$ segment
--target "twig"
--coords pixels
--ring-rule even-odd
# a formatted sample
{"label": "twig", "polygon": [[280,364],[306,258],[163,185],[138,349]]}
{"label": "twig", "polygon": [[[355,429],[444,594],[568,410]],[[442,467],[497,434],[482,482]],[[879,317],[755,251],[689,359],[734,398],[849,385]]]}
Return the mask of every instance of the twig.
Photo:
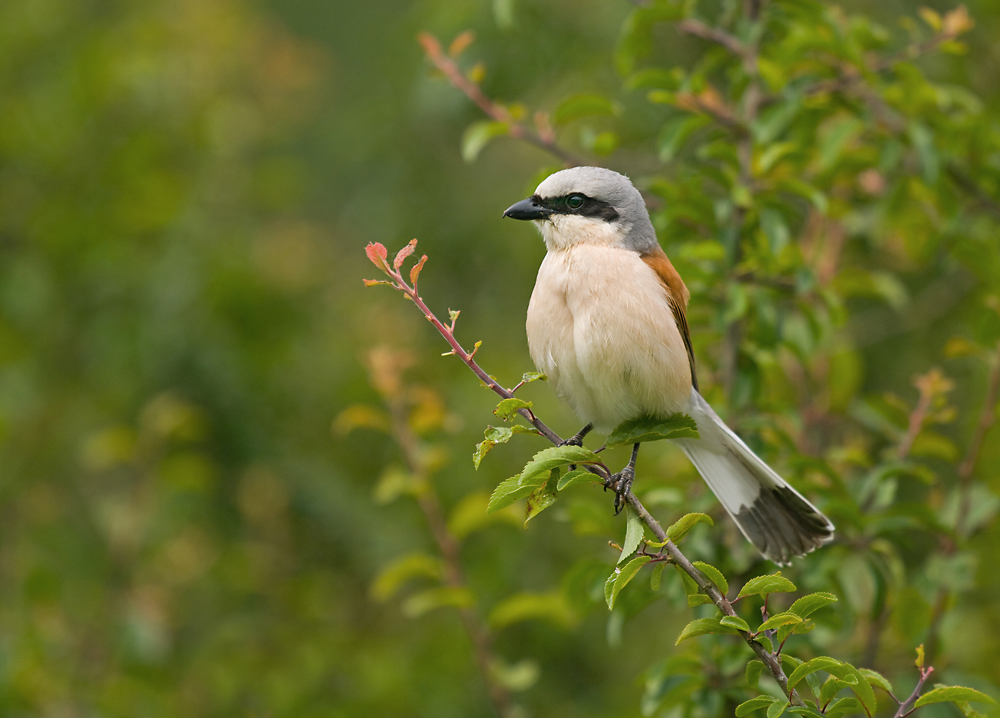
{"label": "twig", "polygon": [[714,27],[695,19],[689,19],[679,22],[676,28],[681,32],[699,37],[717,43],[738,57],[746,59],[751,50],[736,37],[718,28]]}
{"label": "twig", "polygon": [[929,666],[925,669],[920,669],[921,676],[911,695],[899,706],[894,718],[903,718],[908,715],[914,710],[913,706],[919,697],[924,684],[934,670],[933,666]]}
{"label": "twig", "polygon": [[[503,398],[512,398],[512,393],[500,385],[487,374],[461,346],[451,329],[443,324],[425,304],[416,289],[416,279],[411,272],[412,286],[407,283],[399,271],[399,255],[391,266],[386,259],[387,255],[385,248],[379,244],[370,244],[367,251],[369,258],[390,277],[391,281],[387,283],[410,298],[448,343],[454,352],[480,379],[486,386]],[[692,578],[699,587],[726,616],[737,616],[731,603],[708,578],[703,575],[683,554],[669,538],[663,528],[634,494],[629,493],[627,499],[635,513],[660,541],[666,541],[662,549],[673,562]],[[739,631],[741,636],[767,668],[789,700],[791,705],[800,706],[806,705],[795,691],[788,690],[788,680],[777,654],[769,653],[749,632]],[[524,409],[517,411],[552,443],[559,446],[563,440],[532,413]],[[608,481],[611,474],[603,466],[587,466],[588,470]],[[408,245],[409,250],[404,257],[413,252],[415,240]],[[373,280],[366,280],[366,285],[374,284]]]}
{"label": "twig", "polygon": [[[479,86],[465,75],[454,60],[446,54],[437,38],[429,33],[423,31],[417,38],[427,56],[438,70],[446,77],[449,83],[458,89],[477,105],[486,115],[495,121],[505,124],[509,135],[540,148],[555,156],[568,167],[588,164],[574,155],[558,146],[547,131],[544,136],[540,133],[529,129],[515,119],[508,110],[488,97]],[[536,124],[543,125],[541,118],[536,118]]]}
{"label": "twig", "polygon": [[[472,643],[474,658],[486,685],[488,694],[498,717],[505,718],[509,715],[511,707],[510,693],[494,679],[492,670],[497,661],[492,649],[493,636],[477,611],[470,607],[458,607],[457,611],[464,628]],[[434,490],[424,490],[417,493],[417,501],[442,556],[444,565],[444,583],[451,588],[463,588],[467,586],[460,560],[460,550],[458,542],[448,529],[442,506]],[[419,458],[418,439],[408,425],[405,406],[398,392],[394,393],[384,392],[383,397],[389,409],[392,434],[400,448],[410,474],[427,482],[427,472]]]}

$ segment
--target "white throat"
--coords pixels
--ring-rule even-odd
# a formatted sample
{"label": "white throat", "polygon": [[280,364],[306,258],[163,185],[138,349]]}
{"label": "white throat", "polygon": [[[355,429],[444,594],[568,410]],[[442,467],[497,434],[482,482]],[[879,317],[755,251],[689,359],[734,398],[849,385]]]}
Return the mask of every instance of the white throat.
{"label": "white throat", "polygon": [[610,223],[598,218],[573,215],[556,214],[545,220],[536,220],[534,223],[541,233],[549,252],[565,250],[577,245],[586,244],[613,247],[622,247],[625,233],[627,229],[621,222]]}

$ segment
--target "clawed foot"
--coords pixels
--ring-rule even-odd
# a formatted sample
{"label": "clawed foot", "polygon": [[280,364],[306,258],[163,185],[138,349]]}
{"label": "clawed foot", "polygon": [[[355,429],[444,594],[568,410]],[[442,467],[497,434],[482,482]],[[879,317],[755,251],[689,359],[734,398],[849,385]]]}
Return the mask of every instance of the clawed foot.
{"label": "clawed foot", "polygon": [[560,442],[559,446],[564,446],[568,445],[582,447],[583,438],[592,430],[593,424],[589,424],[582,429],[570,438]]}
{"label": "clawed foot", "polygon": [[616,517],[625,506],[635,477],[635,472],[631,463],[620,472],[613,475],[605,482],[604,489],[613,488],[615,493],[615,499],[614,503],[615,513]]}

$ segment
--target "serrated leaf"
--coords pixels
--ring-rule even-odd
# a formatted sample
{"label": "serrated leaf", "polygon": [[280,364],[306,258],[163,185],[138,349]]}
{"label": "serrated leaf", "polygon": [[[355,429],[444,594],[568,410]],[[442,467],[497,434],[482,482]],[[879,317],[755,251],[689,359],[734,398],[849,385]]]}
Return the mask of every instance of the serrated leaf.
{"label": "serrated leaf", "polygon": [[544,486],[547,480],[547,475],[541,474],[524,480],[520,475],[509,478],[498,485],[491,495],[486,512],[490,514],[504,508],[529,495],[540,486]]}
{"label": "serrated leaf", "polygon": [[546,448],[536,453],[532,459],[524,468],[521,475],[526,480],[560,467],[575,464],[597,464],[601,462],[599,456],[586,448],[569,445],[565,445]]}
{"label": "serrated leaf", "polygon": [[588,116],[611,115],[617,114],[618,108],[612,101],[602,96],[591,94],[581,94],[567,98],[553,111],[552,120],[555,124],[564,124],[573,120]]}
{"label": "serrated leaf", "polygon": [[943,702],[976,702],[992,704],[996,704],[995,700],[986,694],[971,688],[954,686],[946,686],[938,685],[932,690],[919,697],[913,707],[918,708],[929,704]]}
{"label": "serrated leaf", "polygon": [[747,664],[746,671],[746,680],[749,686],[756,689],[758,686],[760,676],[764,668],[763,662],[756,660],[752,660]]}
{"label": "serrated leaf", "polygon": [[552,470],[549,475],[545,483],[529,494],[526,501],[524,525],[526,526],[529,521],[540,513],[554,504],[557,499],[557,495],[555,491],[555,485],[558,475],[557,470]]}
{"label": "serrated leaf", "polygon": [[767,653],[774,653],[773,644],[767,636],[760,634],[753,639],[762,645],[765,649]]}
{"label": "serrated leaf", "polygon": [[[856,681],[856,685],[852,685],[851,687],[865,708],[868,715],[873,715],[877,708],[877,701],[872,687],[855,667],[849,664],[844,664]],[[848,677],[844,675],[839,677],[845,681]]]}
{"label": "serrated leaf", "polygon": [[736,616],[727,616],[720,618],[720,623],[723,625],[729,626],[745,632],[750,632],[750,628],[746,621],[740,617]]}
{"label": "serrated leaf", "polygon": [[405,582],[413,578],[422,577],[434,579],[440,579],[443,574],[441,562],[439,558],[420,553],[414,553],[402,557],[393,561],[381,569],[372,583],[370,590],[370,594],[376,601],[383,602],[392,597]]}
{"label": "serrated leaf", "polygon": [[402,611],[408,618],[416,618],[438,608],[447,607],[461,608],[470,606],[475,603],[475,599],[470,590],[464,587],[444,586],[424,591],[411,597],[403,604]]}
{"label": "serrated leaf", "polygon": [[830,604],[838,601],[838,599],[834,594],[823,592],[817,592],[802,597],[793,602],[788,610],[802,618],[806,618],[818,609]]}
{"label": "serrated leaf", "polygon": [[843,680],[831,675],[827,679],[822,685],[817,696],[823,705],[828,703],[841,691],[846,688],[850,688],[857,684],[853,676],[849,676],[850,681]]}
{"label": "serrated leaf", "polygon": [[720,570],[711,565],[701,561],[696,561],[692,564],[696,567],[719,589],[723,596],[727,595],[729,588],[728,583]]}
{"label": "serrated leaf", "polygon": [[790,612],[784,612],[772,616],[759,627],[758,631],[770,630],[781,626],[802,623],[802,618]]}
{"label": "serrated leaf", "polygon": [[509,128],[507,123],[491,121],[479,121],[469,126],[463,135],[461,142],[461,152],[463,160],[468,163],[472,163],[489,142],[498,137],[509,134]]}
{"label": "serrated leaf", "polygon": [[865,668],[859,668],[858,671],[871,685],[880,687],[888,693],[892,693],[893,690],[891,684],[884,676],[873,670]]}
{"label": "serrated leaf", "polygon": [[707,605],[713,603],[710,597],[702,593],[695,593],[687,595],[687,603],[688,607],[695,607],[701,605]]}
{"label": "serrated leaf", "polygon": [[546,381],[548,376],[541,372],[525,372],[522,376],[521,383],[529,383],[533,382],[537,380]]}
{"label": "serrated leaf", "polygon": [[607,437],[605,443],[608,448],[615,448],[622,445],[654,441],[665,439],[692,438],[698,438],[697,426],[692,418],[682,413],[676,413],[665,417],[643,417],[626,421],[616,427]]}
{"label": "serrated leaf", "polygon": [[501,400],[498,404],[493,413],[500,418],[506,421],[511,419],[515,415],[519,409],[528,409],[532,407],[532,402],[525,401],[519,398],[513,397]]}
{"label": "serrated leaf", "polygon": [[484,432],[484,441],[480,442],[477,446],[473,456],[474,467],[478,470],[480,463],[485,456],[494,446],[508,442],[513,434],[526,434],[541,435],[538,430],[518,424],[508,427],[496,427],[488,426]]}
{"label": "serrated leaf", "polygon": [[748,715],[754,711],[764,707],[767,707],[773,704],[778,703],[778,699],[771,696],[758,696],[738,705],[734,712],[737,718]]}
{"label": "serrated leaf", "polygon": [[558,480],[557,491],[562,491],[567,488],[574,485],[585,482],[598,482],[596,475],[584,469],[577,469],[568,472]]}
{"label": "serrated leaf", "polygon": [[617,563],[619,564],[634,553],[642,541],[643,535],[643,522],[630,505],[626,504],[626,533],[621,554]]}
{"label": "serrated leaf", "polygon": [[779,718],[788,706],[788,701],[784,702],[775,702],[768,707],[766,714],[768,718]]}
{"label": "serrated leaf", "polygon": [[830,671],[831,668],[839,668],[843,666],[842,662],[830,657],[820,656],[809,660],[796,667],[788,677],[788,689],[792,690],[798,682],[810,674],[820,670],[825,670]]}
{"label": "serrated leaf", "polygon": [[830,718],[838,718],[843,715],[852,713],[857,714],[865,714],[864,708],[860,701],[853,697],[845,697],[831,703],[823,713]]}
{"label": "serrated leaf", "polygon": [[623,567],[620,570],[617,566],[615,570],[609,578],[611,582],[610,591],[607,581],[605,585],[605,597],[609,610],[613,609],[614,602],[621,591],[632,579],[641,568],[652,559],[648,556],[636,556]]}
{"label": "serrated leaf", "polygon": [[789,580],[781,575],[780,571],[772,575],[759,576],[752,579],[745,584],[739,593],[737,599],[756,594],[762,595],[781,592],[793,592],[797,590],[794,584]]}
{"label": "serrated leaf", "polygon": [[718,618],[699,618],[688,623],[681,632],[675,643],[675,646],[686,639],[702,635],[717,633],[736,634],[738,633],[737,629],[727,625],[722,624]]}
{"label": "serrated leaf", "polygon": [[669,540],[676,544],[698,523],[707,523],[709,526],[714,525],[712,520],[707,514],[701,513],[689,513],[682,517],[671,525],[667,530],[667,536]]}

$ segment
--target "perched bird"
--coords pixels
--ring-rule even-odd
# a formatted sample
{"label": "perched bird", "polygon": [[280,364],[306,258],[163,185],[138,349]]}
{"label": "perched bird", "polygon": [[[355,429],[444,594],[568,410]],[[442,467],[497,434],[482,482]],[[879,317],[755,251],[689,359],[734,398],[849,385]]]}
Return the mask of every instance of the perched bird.
{"label": "perched bird", "polygon": [[[834,525],[764,462],[733,431],[728,428],[699,393],[686,313],[689,291],[659,244],[642,197],[627,177],[602,167],[578,167],[553,173],[538,186],[534,195],[509,207],[503,216],[536,223],[547,248],[529,303],[526,326],[530,354],[538,370],[546,374],[558,394],[588,424],[567,443],[579,444],[592,428],[606,434],[625,420],[683,412],[695,420],[701,438],[676,440],[748,540],[768,559],[781,565],[832,540]],[[615,511],[623,507],[632,483],[639,444],[635,444],[629,464],[608,483],[616,487]]]}

